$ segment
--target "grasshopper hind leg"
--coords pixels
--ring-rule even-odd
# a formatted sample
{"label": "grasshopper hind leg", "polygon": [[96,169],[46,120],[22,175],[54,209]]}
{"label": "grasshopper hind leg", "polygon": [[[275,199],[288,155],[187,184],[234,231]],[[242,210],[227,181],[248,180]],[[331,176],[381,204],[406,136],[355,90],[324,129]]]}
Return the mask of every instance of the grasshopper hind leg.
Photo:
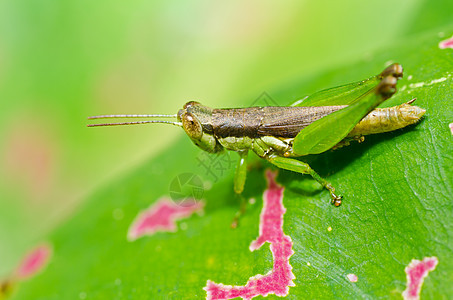
{"label": "grasshopper hind leg", "polygon": [[279,168],[292,171],[303,174],[309,174],[325,188],[329,191],[332,200],[331,203],[337,207],[341,205],[342,201],[342,196],[340,196],[335,193],[335,189],[332,184],[324,179],[311,168],[308,164],[298,160],[287,157],[292,151],[292,141],[286,141],[273,137],[263,137],[254,141],[252,149],[258,156],[268,161]]}
{"label": "grasshopper hind leg", "polygon": [[270,155],[266,157],[269,162],[278,167],[282,169],[288,170],[303,174],[308,174],[312,176],[312,178],[319,182],[323,187],[329,191],[331,198],[331,204],[337,207],[341,205],[342,201],[342,196],[336,194],[335,189],[330,182],[327,181],[314,171],[308,164],[298,160],[290,158],[283,157],[275,155]]}

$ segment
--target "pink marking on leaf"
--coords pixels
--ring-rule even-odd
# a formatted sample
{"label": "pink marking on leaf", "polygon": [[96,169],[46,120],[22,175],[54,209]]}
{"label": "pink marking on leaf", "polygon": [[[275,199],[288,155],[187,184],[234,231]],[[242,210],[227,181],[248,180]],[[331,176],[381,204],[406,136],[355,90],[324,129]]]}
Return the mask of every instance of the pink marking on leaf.
{"label": "pink marking on leaf", "polygon": [[434,270],[438,263],[437,257],[426,257],[421,261],[413,259],[410,263],[405,269],[407,276],[407,289],[402,293],[404,300],[415,300],[420,298],[420,293],[423,282],[425,277],[427,277],[429,272]]}
{"label": "pink marking on leaf", "polygon": [[268,182],[268,189],[264,192],[263,199],[263,209],[260,216],[260,225],[258,238],[252,242],[249,248],[252,251],[258,249],[266,242],[270,242],[270,249],[273,255],[273,269],[265,275],[259,274],[250,278],[245,286],[235,286],[218,284],[208,280],[205,288],[207,295],[207,299],[229,299],[239,297],[247,300],[260,295],[265,296],[269,294],[274,294],[278,296],[287,296],[289,292],[289,286],[295,286],[293,279],[295,279],[289,260],[293,253],[292,247],[293,243],[290,237],[284,234],[283,229],[283,216],[286,210],[283,205],[283,194],[284,188],[277,184],[275,180],[277,173],[267,170],[266,175]]}
{"label": "pink marking on leaf", "polygon": [[439,48],[441,49],[452,48],[453,50],[453,37],[450,38],[445,40],[444,40],[439,43]]}
{"label": "pink marking on leaf", "polygon": [[203,209],[204,203],[200,201],[186,201],[184,205],[178,205],[167,198],[161,198],[147,209],[139,213],[139,214],[132,223],[129,229],[128,236],[128,240],[133,241],[145,235],[152,235],[158,231],[165,232],[174,232],[177,230],[176,221],[188,217],[194,213]]}
{"label": "pink marking on leaf", "polygon": [[34,249],[24,257],[22,261],[17,268],[15,272],[15,277],[22,279],[28,278],[34,275],[41,270],[42,270],[47,263],[50,257],[52,251],[50,245],[40,245]]}
{"label": "pink marking on leaf", "polygon": [[347,274],[347,277],[350,282],[357,282],[358,280],[358,276],[354,274]]}
{"label": "pink marking on leaf", "polygon": [[453,123],[450,123],[449,126],[452,136],[453,134]]}
{"label": "pink marking on leaf", "polygon": [[59,151],[57,141],[59,140],[53,130],[53,124],[45,124],[45,117],[25,112],[21,119],[8,125],[9,130],[4,142],[5,147],[0,158],[3,171],[9,175],[4,179],[8,182],[21,184],[23,192],[28,193],[30,199],[37,200],[47,199],[46,195],[55,188],[55,168],[57,164]]}

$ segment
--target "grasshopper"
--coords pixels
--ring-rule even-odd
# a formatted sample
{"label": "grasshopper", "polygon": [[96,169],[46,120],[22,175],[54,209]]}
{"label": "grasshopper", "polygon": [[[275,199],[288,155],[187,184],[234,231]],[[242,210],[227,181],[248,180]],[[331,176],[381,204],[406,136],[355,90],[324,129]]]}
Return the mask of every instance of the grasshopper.
{"label": "grasshopper", "polygon": [[380,109],[376,107],[395,93],[397,81],[403,74],[402,65],[392,63],[379,74],[362,81],[320,91],[287,107],[258,107],[219,109],[213,109],[194,101],[188,102],[176,115],[105,115],[89,117],[89,119],[116,118],[156,118],[173,118],[177,121],[151,120],[132,122],[93,124],[87,126],[103,126],[160,123],[165,123],[182,127],[193,143],[203,150],[212,153],[219,153],[225,149],[237,152],[240,157],[237,164],[234,181],[234,191],[238,194],[242,193],[246,179],[247,154],[251,151],[279,168],[310,175],[330,192],[332,205],[341,206],[342,196],[337,195],[332,184],[317,174],[308,164],[293,158],[313,154],[318,154],[329,150],[349,145],[351,141],[363,142],[365,135],[380,133],[396,130],[418,122],[425,112],[421,107],[411,106],[415,99],[398,106]]}

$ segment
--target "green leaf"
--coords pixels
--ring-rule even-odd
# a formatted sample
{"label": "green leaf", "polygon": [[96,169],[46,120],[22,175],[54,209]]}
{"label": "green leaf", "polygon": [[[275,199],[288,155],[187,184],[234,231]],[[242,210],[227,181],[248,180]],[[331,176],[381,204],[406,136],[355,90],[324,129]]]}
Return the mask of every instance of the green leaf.
{"label": "green leaf", "polygon": [[[452,192],[453,158],[452,135],[448,126],[453,121],[452,90],[453,49],[439,50],[436,31],[414,36],[373,55],[373,63],[361,61],[319,77],[319,83],[301,81],[275,96],[291,98],[295,94],[303,95],[302,86],[320,86],[331,78],[356,78],[384,66],[384,62],[390,60],[401,63],[405,69],[405,78],[398,83],[400,92],[387,102],[386,106],[397,105],[417,96],[416,105],[426,109],[426,115],[418,125],[395,132],[367,137],[364,143],[302,159],[330,181],[345,198],[340,208],[331,207],[328,193],[320,188],[307,176],[281,170],[277,180],[285,187],[284,204],[287,209],[284,219],[284,232],[292,238],[294,253],[290,260],[295,276],[295,287],[290,287],[288,298],[295,299],[399,298],[406,285],[405,267],[413,260],[435,255],[440,262],[425,280],[421,292],[422,298],[436,299],[453,295],[453,211]],[[250,276],[267,273],[272,267],[272,256],[267,245],[251,253],[248,246],[258,235],[258,226],[265,183],[261,166],[250,170],[245,188],[245,198],[256,198],[256,203],[249,206],[237,229],[230,229],[230,223],[240,204],[233,194],[233,167],[222,164],[212,165],[209,174],[200,162],[212,163],[186,137],[124,178],[110,183],[88,199],[78,213],[47,238],[54,248],[54,255],[45,271],[20,285],[12,299],[112,299],[205,298],[204,289],[207,279],[230,285],[244,285]],[[130,242],[126,239],[129,226],[138,213],[164,195],[168,195],[170,182],[180,173],[194,173],[212,186],[202,196],[206,200],[205,215],[195,215],[179,223],[179,230],[174,233],[159,233]],[[350,273],[358,275],[358,282],[350,283],[345,276]],[[270,166],[261,162],[264,168]]]}

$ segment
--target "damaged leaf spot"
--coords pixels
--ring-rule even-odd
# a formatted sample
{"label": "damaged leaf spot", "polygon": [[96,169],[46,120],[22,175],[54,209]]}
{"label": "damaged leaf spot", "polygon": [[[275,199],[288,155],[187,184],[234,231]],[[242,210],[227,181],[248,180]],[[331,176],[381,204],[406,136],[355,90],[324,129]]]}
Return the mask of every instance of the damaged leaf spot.
{"label": "damaged leaf spot", "polygon": [[23,279],[28,278],[34,275],[44,268],[48,261],[50,257],[52,251],[50,245],[40,245],[34,249],[24,257],[22,261],[16,270],[14,278],[15,277],[19,279]]}
{"label": "damaged leaf spot", "polygon": [[404,300],[415,300],[420,298],[420,293],[423,282],[425,277],[427,277],[429,272],[434,270],[438,263],[437,257],[426,257],[421,261],[413,259],[410,263],[405,269],[407,276],[407,285],[406,290],[402,293]]}
{"label": "damaged leaf spot", "polygon": [[42,270],[46,266],[48,262],[52,252],[51,248],[48,244],[44,244],[35,248],[25,255],[20,263],[13,272],[6,278],[0,280],[0,299],[6,299],[12,292],[17,283],[21,281],[29,278],[33,276]]}
{"label": "damaged leaf spot", "polygon": [[182,219],[187,218],[194,213],[202,210],[204,206],[204,203],[200,201],[188,201],[183,205],[179,205],[166,198],[161,198],[147,209],[139,213],[131,225],[128,232],[128,240],[133,241],[145,235],[152,235],[158,231],[165,232],[174,232],[177,230],[176,221]]}
{"label": "damaged leaf spot", "polygon": [[353,274],[347,274],[347,277],[350,282],[357,282],[358,280],[358,279],[357,275]]}
{"label": "damaged leaf spot", "polygon": [[412,83],[408,85],[405,85],[400,88],[400,91],[403,91],[409,88],[410,90],[415,89],[427,87],[439,84],[448,80],[451,78],[451,74],[446,74],[446,76],[440,78],[434,79],[430,81],[426,82],[420,82]]}
{"label": "damaged leaf spot", "polygon": [[451,134],[453,135],[453,123],[450,123],[449,126]]}
{"label": "damaged leaf spot", "polygon": [[277,174],[268,170],[266,173],[268,184],[268,189],[264,192],[263,199],[263,209],[260,216],[259,237],[251,243],[249,249],[253,251],[260,248],[265,242],[270,243],[270,249],[273,255],[273,269],[265,275],[259,274],[250,278],[245,286],[234,286],[214,283],[208,279],[207,285],[204,289],[207,293],[207,299],[230,299],[238,297],[245,299],[251,299],[259,295],[266,296],[269,294],[274,294],[278,296],[287,296],[289,292],[289,286],[295,286],[292,280],[296,278],[292,272],[292,267],[289,263],[289,259],[294,252],[292,249],[292,239],[283,233],[283,216],[286,210],[283,205],[283,194],[284,188],[276,183],[275,178]]}
{"label": "damaged leaf spot", "polygon": [[444,40],[439,43],[439,48],[441,49],[452,48],[453,50],[453,35],[451,38]]}

